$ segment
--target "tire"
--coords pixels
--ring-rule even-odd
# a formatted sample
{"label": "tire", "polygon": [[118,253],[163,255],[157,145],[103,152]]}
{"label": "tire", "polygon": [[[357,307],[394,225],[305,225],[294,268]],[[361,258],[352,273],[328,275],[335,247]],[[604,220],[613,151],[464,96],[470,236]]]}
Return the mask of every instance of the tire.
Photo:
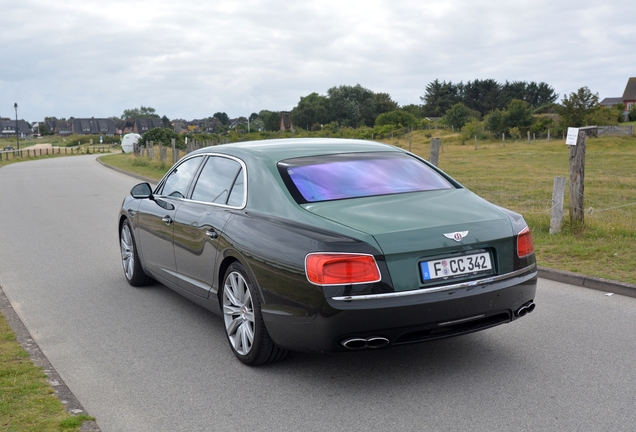
{"label": "tire", "polygon": [[230,265],[225,274],[221,295],[221,303],[223,314],[225,332],[232,351],[239,360],[247,365],[256,366],[274,362],[286,357],[287,351],[276,346],[271,339],[263,322],[260,305],[260,296],[240,262],[235,262]]}
{"label": "tire", "polygon": [[136,287],[143,286],[148,284],[153,280],[144,271],[141,265],[137,251],[134,236],[128,220],[127,219],[121,224],[120,235],[120,247],[124,274],[129,284]]}

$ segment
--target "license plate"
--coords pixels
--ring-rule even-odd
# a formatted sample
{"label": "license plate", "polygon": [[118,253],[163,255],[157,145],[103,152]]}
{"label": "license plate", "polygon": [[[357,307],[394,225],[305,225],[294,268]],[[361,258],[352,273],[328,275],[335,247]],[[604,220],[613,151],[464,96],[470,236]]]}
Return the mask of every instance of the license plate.
{"label": "license plate", "polygon": [[454,278],[467,275],[474,275],[486,273],[490,273],[492,269],[490,254],[486,252],[482,253],[452,257],[424,262],[420,262],[420,269],[423,280],[427,281],[445,278]]}

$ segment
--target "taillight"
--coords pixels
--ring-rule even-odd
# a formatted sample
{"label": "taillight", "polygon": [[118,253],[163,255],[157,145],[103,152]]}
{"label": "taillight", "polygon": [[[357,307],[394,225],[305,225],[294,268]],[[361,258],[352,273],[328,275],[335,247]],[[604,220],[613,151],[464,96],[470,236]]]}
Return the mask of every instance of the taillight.
{"label": "taillight", "polygon": [[534,247],[531,233],[528,227],[526,227],[517,235],[517,254],[519,258],[526,257],[534,252]]}
{"label": "taillight", "polygon": [[352,284],[371,283],[380,281],[381,278],[379,269],[373,256],[364,254],[334,253],[309,253],[305,259],[305,267],[307,278],[311,283],[319,285],[333,285]]}

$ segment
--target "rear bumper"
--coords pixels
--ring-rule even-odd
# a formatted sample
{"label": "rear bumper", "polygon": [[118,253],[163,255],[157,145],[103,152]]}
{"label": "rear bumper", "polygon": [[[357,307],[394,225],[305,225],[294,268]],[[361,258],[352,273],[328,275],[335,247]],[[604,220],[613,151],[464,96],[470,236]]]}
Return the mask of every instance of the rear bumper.
{"label": "rear bumper", "polygon": [[293,350],[315,352],[346,351],[342,341],[352,338],[384,338],[389,341],[381,346],[390,346],[454,336],[481,330],[518,319],[515,313],[521,307],[533,301],[536,293],[537,269],[533,269],[498,280],[485,280],[481,283],[435,291],[419,290],[407,295],[402,294],[367,296],[363,299],[327,298],[319,314],[309,321],[300,322],[292,317],[277,315],[263,314],[267,329],[275,343],[282,347]]}

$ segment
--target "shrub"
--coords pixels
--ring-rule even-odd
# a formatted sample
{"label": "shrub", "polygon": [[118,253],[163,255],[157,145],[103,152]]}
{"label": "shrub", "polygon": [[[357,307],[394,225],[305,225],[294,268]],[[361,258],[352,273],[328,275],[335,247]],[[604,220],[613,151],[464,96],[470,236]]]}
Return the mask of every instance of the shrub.
{"label": "shrub", "polygon": [[412,114],[402,110],[395,110],[381,114],[376,118],[375,122],[375,126],[383,126],[390,125],[395,128],[412,127],[417,126],[418,122],[417,118]]}
{"label": "shrub", "polygon": [[145,133],[139,141],[139,145],[147,145],[148,141],[153,141],[154,144],[158,144],[160,143],[165,146],[170,146],[173,138],[176,140],[176,144],[177,148],[181,149],[185,149],[185,143],[182,137],[175,133],[172,129],[162,128],[152,128]]}

